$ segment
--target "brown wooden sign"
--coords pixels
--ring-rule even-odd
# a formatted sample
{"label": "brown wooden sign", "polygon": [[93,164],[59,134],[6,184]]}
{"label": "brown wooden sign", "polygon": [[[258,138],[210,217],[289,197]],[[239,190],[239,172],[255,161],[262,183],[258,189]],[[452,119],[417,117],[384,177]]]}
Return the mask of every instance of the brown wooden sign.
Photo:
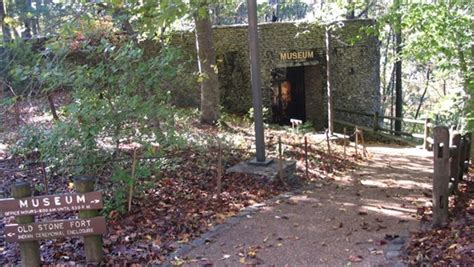
{"label": "brown wooden sign", "polygon": [[61,220],[46,222],[42,222],[27,224],[10,224],[5,226],[6,241],[10,242],[27,241],[68,237],[94,235],[106,234],[106,225],[104,217],[93,217],[91,218],[69,220]]}
{"label": "brown wooden sign", "polygon": [[57,195],[42,196],[16,199],[4,199],[0,200],[0,212],[4,212],[4,216],[13,216],[30,215],[57,212],[65,212],[83,210],[95,210],[103,208],[102,193],[100,192],[90,192],[88,193],[80,193]]}

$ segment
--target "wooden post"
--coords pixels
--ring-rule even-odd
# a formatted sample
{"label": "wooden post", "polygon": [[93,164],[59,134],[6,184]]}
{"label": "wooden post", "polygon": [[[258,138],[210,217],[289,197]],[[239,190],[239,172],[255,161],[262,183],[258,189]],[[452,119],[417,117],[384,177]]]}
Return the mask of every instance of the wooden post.
{"label": "wooden post", "polygon": [[308,145],[307,138],[305,135],[304,140],[305,157],[305,171],[306,179],[309,179],[309,171],[308,154]]}
{"label": "wooden post", "polygon": [[343,130],[343,148],[344,160],[346,157],[346,136],[347,130],[346,132],[346,127],[344,127]]}
{"label": "wooden post", "polygon": [[470,132],[463,135],[465,136],[466,144],[466,151],[465,162],[466,166],[462,169],[466,173],[468,173],[469,169],[469,165],[471,160],[471,156],[473,156],[472,151],[474,148],[472,145],[472,133]]}
{"label": "wooden post", "polygon": [[363,155],[366,159],[367,157],[367,149],[366,149],[364,137],[363,132],[362,130],[358,130],[358,134],[360,134],[360,141],[362,145],[363,151]]}
{"label": "wooden post", "polygon": [[45,166],[43,161],[41,161],[41,169],[43,176],[44,183],[45,187],[45,192],[47,196],[49,193],[49,188],[47,176]]}
{"label": "wooden post", "polygon": [[462,137],[461,135],[460,146],[460,154],[459,167],[460,171],[458,174],[458,178],[457,176],[458,181],[462,181],[463,179],[464,172],[465,168],[465,163],[463,159],[465,158],[466,143],[467,143],[466,137],[464,134]]}
{"label": "wooden post", "polygon": [[281,182],[284,183],[283,170],[282,153],[282,147],[281,138],[279,135],[278,140],[278,150],[279,158],[278,162],[279,176]]}
{"label": "wooden post", "polygon": [[14,106],[15,122],[17,127],[20,126],[21,122],[20,110],[18,101],[20,100],[16,99],[15,102]]}
{"label": "wooden post", "polygon": [[379,125],[378,126],[379,120],[379,113],[378,111],[374,113],[374,115],[373,128],[374,132],[378,131]]}
{"label": "wooden post", "polygon": [[326,131],[326,139],[327,145],[328,155],[331,155],[330,138],[329,139],[330,131],[328,128]]}
{"label": "wooden post", "polygon": [[463,179],[463,175],[468,173],[469,168],[470,154],[472,139],[471,141],[472,135],[471,133],[467,133],[461,137],[461,143],[460,162],[459,161],[461,173],[459,177],[461,181]]}
{"label": "wooden post", "polygon": [[[24,242],[19,242],[21,258],[21,262],[22,266],[40,266],[41,262],[40,255],[40,251],[38,241],[22,241]],[[25,182],[17,182],[12,186],[11,190],[13,198],[20,198],[31,197],[32,195],[30,184]],[[21,224],[33,223],[35,219],[34,220],[34,215],[26,215],[22,216],[15,216],[16,223]]]}
{"label": "wooden post", "polygon": [[128,205],[128,212],[132,211],[131,210],[132,205],[133,193],[135,181],[135,177],[137,158],[137,152],[138,148],[134,148],[132,157],[132,161],[131,178],[130,178],[131,180],[129,184],[129,188]]}
{"label": "wooden post", "polygon": [[430,149],[430,145],[428,141],[429,136],[430,132],[430,128],[429,125],[431,121],[430,118],[425,118],[424,128],[424,132],[423,147],[425,150],[429,150]]}
{"label": "wooden post", "polygon": [[453,147],[453,153],[450,158],[450,179],[452,183],[449,184],[449,190],[450,194],[451,194],[456,191],[458,186],[459,180],[459,173],[463,171],[462,170],[460,166],[460,159],[462,152],[463,149],[461,145],[461,136],[458,132],[454,132],[451,137],[451,142],[450,146]]}
{"label": "wooden post", "polygon": [[357,160],[358,154],[358,142],[359,144],[358,135],[358,128],[356,125],[355,129],[355,133],[354,131],[355,137],[355,154]]}
{"label": "wooden post", "polygon": [[[93,235],[89,236],[83,236],[86,261],[89,263],[100,263],[103,259],[103,244],[101,235]],[[81,193],[85,193],[94,191],[94,178],[90,177],[83,176],[81,177],[77,177],[74,182],[77,192]],[[89,218],[99,216],[99,210],[84,210],[79,212],[79,218]]]}
{"label": "wooden post", "polygon": [[221,141],[222,140],[218,139],[218,157],[217,176],[217,195],[220,196],[222,189],[222,184],[221,186],[222,180],[222,148]]}
{"label": "wooden post", "polygon": [[449,161],[449,131],[447,127],[443,126],[436,126],[433,131],[434,139],[433,149],[434,153],[433,162],[434,166],[433,187],[433,227],[439,227],[447,222],[448,212],[448,189],[450,176]]}

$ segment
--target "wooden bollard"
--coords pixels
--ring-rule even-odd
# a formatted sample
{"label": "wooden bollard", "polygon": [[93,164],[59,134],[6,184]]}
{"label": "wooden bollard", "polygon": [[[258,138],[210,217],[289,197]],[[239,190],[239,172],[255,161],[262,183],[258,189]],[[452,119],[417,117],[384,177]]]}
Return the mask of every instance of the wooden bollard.
{"label": "wooden bollard", "polygon": [[343,129],[343,148],[344,160],[346,157],[346,135],[347,131],[345,126]]}
{"label": "wooden bollard", "polygon": [[[21,258],[21,262],[22,266],[40,266],[41,263],[40,252],[38,241],[23,241],[19,242]],[[20,198],[31,197],[32,193],[31,188],[29,183],[23,182],[17,182],[12,186],[11,190],[13,198]],[[16,223],[21,224],[26,224],[35,222],[34,215],[26,215],[22,216],[15,216]]]}
{"label": "wooden bollard", "polygon": [[434,166],[433,187],[433,227],[439,227],[447,222],[448,215],[449,177],[450,179],[449,156],[449,131],[447,127],[443,126],[436,126],[433,131],[434,139],[433,149],[434,153],[433,162]]}
{"label": "wooden bollard", "polygon": [[358,144],[359,142],[358,137],[359,139],[358,132],[358,128],[356,125],[355,129],[355,133],[354,131],[355,137],[355,154],[357,160],[358,154]]}
{"label": "wooden bollard", "polygon": [[279,157],[278,164],[278,168],[279,178],[282,183],[284,183],[283,165],[282,150],[282,146],[281,137],[278,137],[278,153]]}
{"label": "wooden bollard", "polygon": [[[101,235],[92,235],[83,237],[86,260],[89,263],[100,263],[103,259],[103,244]],[[91,177],[83,176],[81,177],[77,177],[74,181],[77,192],[81,193],[85,193],[94,191],[95,179]],[[90,218],[94,217],[99,216],[99,210],[83,210],[79,212],[79,218]]]}
{"label": "wooden bollard", "polygon": [[464,173],[466,173],[467,175],[469,168],[469,163],[471,160],[471,153],[473,149],[472,142],[472,134],[471,132],[464,134],[464,138],[466,141],[466,152],[464,160],[463,158],[462,160],[465,165],[462,169]]}
{"label": "wooden bollard", "polygon": [[130,176],[131,181],[129,185],[128,205],[128,212],[131,212],[132,204],[133,197],[134,185],[136,181],[135,177],[137,160],[137,152],[138,148],[134,148],[132,156],[132,161],[131,178]]}
{"label": "wooden bollard", "polygon": [[307,138],[305,135],[304,140],[305,157],[305,173],[306,179],[309,179],[309,171],[308,154],[308,145]]}
{"label": "wooden bollard", "polygon": [[379,113],[378,111],[374,113],[374,115],[373,128],[374,132],[378,131],[379,125],[378,126],[379,117]]}
{"label": "wooden bollard", "polygon": [[428,118],[425,119],[424,128],[424,134],[423,143],[423,147],[425,150],[429,150],[430,149],[430,145],[428,141],[430,130],[430,124],[431,120]]}
{"label": "wooden bollard", "polygon": [[450,146],[454,149],[453,153],[450,158],[450,179],[451,181],[449,190],[451,194],[452,193],[456,191],[459,181],[459,172],[463,173],[460,167],[460,158],[462,153],[461,140],[461,136],[458,132],[454,132],[451,137],[451,141]]}
{"label": "wooden bollard", "polygon": [[463,175],[468,173],[468,168],[469,160],[469,155],[471,143],[471,137],[470,133],[466,134],[461,137],[461,145],[460,158],[459,163],[461,172],[459,175],[459,180],[463,180]]}
{"label": "wooden bollard", "polygon": [[359,130],[358,133],[360,136],[360,141],[362,145],[363,151],[363,155],[366,159],[367,157],[367,149],[366,149],[364,137],[363,132],[362,130]]}
{"label": "wooden bollard", "polygon": [[465,163],[463,159],[465,158],[466,142],[465,136],[461,136],[460,145],[460,153],[459,157],[460,157],[459,163],[459,167],[460,171],[458,174],[458,181],[462,181],[463,180],[465,165]]}
{"label": "wooden bollard", "polygon": [[217,182],[216,180],[217,188],[217,193],[218,197],[220,196],[222,189],[222,174],[223,170],[222,157],[222,146],[220,138],[218,141],[218,157],[217,176]]}

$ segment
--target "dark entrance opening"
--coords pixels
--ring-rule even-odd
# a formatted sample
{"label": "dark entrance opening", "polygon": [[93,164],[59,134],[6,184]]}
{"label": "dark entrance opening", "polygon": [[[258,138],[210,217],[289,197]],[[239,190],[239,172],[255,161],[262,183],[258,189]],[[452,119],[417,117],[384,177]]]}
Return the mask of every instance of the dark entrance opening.
{"label": "dark entrance opening", "polygon": [[306,118],[305,105],[305,89],[304,66],[294,67],[274,69],[272,72],[272,92],[273,90],[272,117],[273,123],[277,123],[281,125],[286,125],[290,124],[290,119],[297,119],[305,122]]}

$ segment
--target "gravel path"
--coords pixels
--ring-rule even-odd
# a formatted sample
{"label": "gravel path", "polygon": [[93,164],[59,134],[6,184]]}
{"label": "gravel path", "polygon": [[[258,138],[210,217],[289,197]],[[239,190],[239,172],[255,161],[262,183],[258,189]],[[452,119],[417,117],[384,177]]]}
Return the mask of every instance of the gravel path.
{"label": "gravel path", "polygon": [[368,147],[369,159],[360,163],[357,169],[348,173],[334,177],[333,181],[324,182],[314,185],[287,199],[272,201],[255,213],[243,217],[235,224],[226,228],[205,243],[196,247],[183,256],[187,261],[187,266],[199,266],[210,264],[217,266],[241,266],[245,265],[278,266],[345,266],[349,263],[353,266],[392,266],[397,262],[397,258],[400,238],[391,240],[398,235],[407,236],[409,231],[418,229],[417,208],[426,205],[429,201],[432,166],[431,153],[414,148],[388,147]]}

